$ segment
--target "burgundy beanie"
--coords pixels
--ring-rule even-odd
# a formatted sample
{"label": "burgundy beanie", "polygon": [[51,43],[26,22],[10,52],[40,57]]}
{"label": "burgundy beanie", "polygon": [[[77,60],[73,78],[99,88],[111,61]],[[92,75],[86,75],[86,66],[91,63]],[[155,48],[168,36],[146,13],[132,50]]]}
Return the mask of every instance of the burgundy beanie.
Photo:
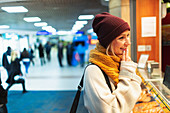
{"label": "burgundy beanie", "polygon": [[130,28],[127,22],[126,22],[120,18],[112,15],[106,12],[102,12],[104,13],[98,14],[96,15],[93,21],[92,26],[95,33],[97,34],[98,38],[98,39],[100,43],[103,47],[107,48],[108,45],[118,36],[122,33],[127,30],[130,30]]}

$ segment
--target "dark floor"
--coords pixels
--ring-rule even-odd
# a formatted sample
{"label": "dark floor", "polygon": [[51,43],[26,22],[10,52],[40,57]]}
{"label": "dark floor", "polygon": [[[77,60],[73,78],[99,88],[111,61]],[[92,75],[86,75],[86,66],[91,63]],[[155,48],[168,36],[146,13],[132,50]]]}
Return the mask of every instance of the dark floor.
{"label": "dark floor", "polygon": [[[76,91],[28,91],[28,92],[24,94],[20,91],[9,91],[8,96],[8,102],[7,107],[8,109],[8,113],[69,113],[72,103],[76,93]],[[87,110],[84,108],[82,95],[81,95],[78,109],[77,113],[87,113]]]}

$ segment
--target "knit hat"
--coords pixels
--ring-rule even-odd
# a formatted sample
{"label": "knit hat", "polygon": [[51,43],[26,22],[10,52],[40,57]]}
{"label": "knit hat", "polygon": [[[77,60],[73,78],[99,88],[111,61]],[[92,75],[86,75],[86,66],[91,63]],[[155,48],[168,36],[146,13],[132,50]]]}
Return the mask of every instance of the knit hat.
{"label": "knit hat", "polygon": [[110,14],[106,12],[102,12],[104,13],[98,14],[96,15],[93,21],[92,26],[94,31],[97,35],[98,37],[98,39],[100,43],[103,47],[107,48],[108,45],[118,36],[122,33],[127,30],[130,30],[130,28],[127,22],[126,22],[120,18]]}

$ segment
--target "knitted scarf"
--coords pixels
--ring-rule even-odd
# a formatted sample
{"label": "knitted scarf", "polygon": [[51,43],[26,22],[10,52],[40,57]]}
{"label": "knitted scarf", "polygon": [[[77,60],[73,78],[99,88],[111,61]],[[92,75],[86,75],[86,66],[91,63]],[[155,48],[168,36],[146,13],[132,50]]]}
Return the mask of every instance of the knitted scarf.
{"label": "knitted scarf", "polygon": [[106,49],[102,46],[101,46],[99,42],[97,42],[96,47],[96,48],[91,50],[90,53],[89,58],[89,62],[93,63],[99,66],[115,83],[113,84],[117,85],[119,81],[118,76],[119,78],[119,67],[121,59],[121,57],[115,56],[110,56],[106,55]]}

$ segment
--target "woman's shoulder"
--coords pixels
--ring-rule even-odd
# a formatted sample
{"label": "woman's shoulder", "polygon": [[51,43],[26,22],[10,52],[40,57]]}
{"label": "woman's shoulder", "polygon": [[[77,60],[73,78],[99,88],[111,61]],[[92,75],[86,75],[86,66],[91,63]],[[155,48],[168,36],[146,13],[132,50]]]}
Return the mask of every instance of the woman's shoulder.
{"label": "woman's shoulder", "polygon": [[95,70],[100,70],[100,69],[97,65],[93,64],[89,64],[86,69],[86,70],[90,71],[94,70],[97,71]]}
{"label": "woman's shoulder", "polygon": [[95,74],[100,75],[102,74],[102,73],[101,69],[96,65],[95,64],[91,64],[89,65],[88,65],[85,71],[86,73],[87,74],[92,76],[93,75],[97,75]]}

